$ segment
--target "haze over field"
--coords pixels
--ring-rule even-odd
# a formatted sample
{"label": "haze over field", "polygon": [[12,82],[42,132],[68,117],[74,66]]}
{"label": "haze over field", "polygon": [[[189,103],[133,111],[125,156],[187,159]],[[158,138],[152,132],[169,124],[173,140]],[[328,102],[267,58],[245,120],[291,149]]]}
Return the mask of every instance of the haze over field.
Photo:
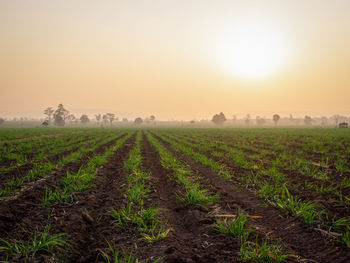
{"label": "haze over field", "polygon": [[121,112],[142,114],[146,117],[153,113],[160,119],[174,119],[211,118],[213,114],[222,111],[228,116],[251,113],[288,115],[292,113],[322,115],[350,114],[349,102],[350,92],[350,0],[270,1],[186,1],[182,0],[172,1],[159,0],[149,1],[92,1],[0,0],[0,77],[1,97],[0,112],[42,112],[45,108],[63,103],[68,109],[105,109]]}

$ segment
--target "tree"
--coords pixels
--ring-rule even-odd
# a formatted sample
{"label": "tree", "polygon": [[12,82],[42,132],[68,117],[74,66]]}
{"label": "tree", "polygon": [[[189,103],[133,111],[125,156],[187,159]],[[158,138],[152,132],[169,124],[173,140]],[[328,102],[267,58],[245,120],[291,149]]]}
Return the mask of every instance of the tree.
{"label": "tree", "polygon": [[106,113],[107,119],[109,120],[111,127],[112,125],[112,124],[115,119],[115,114],[110,113]]}
{"label": "tree", "polygon": [[122,122],[127,123],[128,121],[128,119],[127,118],[123,118],[122,121]]}
{"label": "tree", "polygon": [[306,125],[311,125],[313,120],[312,119],[311,117],[306,115],[304,119],[305,126]]}
{"label": "tree", "polygon": [[142,118],[138,117],[133,121],[135,122],[133,123],[138,125],[142,124],[143,121]]}
{"label": "tree", "polygon": [[108,116],[109,115],[105,114],[102,116],[103,124],[106,126],[108,122]]}
{"label": "tree", "polygon": [[340,123],[341,116],[337,114],[335,115],[333,115],[332,118],[333,118],[335,122],[335,126],[338,127],[339,121]]}
{"label": "tree", "polygon": [[88,123],[90,120],[87,115],[83,114],[80,118],[81,123],[84,124]]}
{"label": "tree", "polygon": [[245,120],[245,124],[248,125],[250,124],[250,120],[251,118],[250,114],[247,114]]}
{"label": "tree", "polygon": [[54,109],[51,107],[49,107],[44,110],[44,114],[48,116],[48,124],[51,123],[53,114],[54,114]]}
{"label": "tree", "polygon": [[220,112],[220,114],[215,114],[212,119],[212,123],[213,122],[217,125],[221,125],[227,120],[223,112]]}
{"label": "tree", "polygon": [[274,114],[272,119],[273,119],[274,124],[277,125],[278,121],[280,120],[280,116],[278,114]]}
{"label": "tree", "polygon": [[0,125],[2,125],[5,121],[3,118],[0,118]]}
{"label": "tree", "polygon": [[155,121],[155,116],[153,115],[151,115],[150,118],[151,121]]}
{"label": "tree", "polygon": [[50,121],[46,120],[42,122],[42,126],[44,127],[48,127],[49,123],[49,122]]}
{"label": "tree", "polygon": [[237,118],[237,116],[235,115],[233,115],[233,123],[236,124]]}
{"label": "tree", "polygon": [[54,125],[59,126],[63,126],[65,125],[65,121],[68,115],[69,115],[69,111],[64,108],[63,104],[59,104],[57,109],[55,111],[53,116],[54,120]]}
{"label": "tree", "polygon": [[265,119],[260,117],[261,116],[257,116],[256,119],[256,124],[259,125],[263,125],[267,122],[266,121]]}
{"label": "tree", "polygon": [[95,115],[95,119],[96,119],[98,125],[99,125],[101,118],[102,117],[100,113],[99,113]]}
{"label": "tree", "polygon": [[73,114],[69,114],[67,117],[67,120],[71,123],[73,123],[76,119],[76,118]]}
{"label": "tree", "polygon": [[321,125],[323,126],[327,126],[328,121],[327,117],[323,116],[322,118],[321,116]]}

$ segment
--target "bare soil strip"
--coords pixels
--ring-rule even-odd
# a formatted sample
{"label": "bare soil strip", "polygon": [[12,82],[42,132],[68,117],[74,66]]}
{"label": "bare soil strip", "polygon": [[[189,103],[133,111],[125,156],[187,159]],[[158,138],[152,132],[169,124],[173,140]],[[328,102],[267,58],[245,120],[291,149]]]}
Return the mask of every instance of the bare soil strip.
{"label": "bare soil strip", "polygon": [[160,163],[159,155],[144,135],[142,147],[143,161],[143,165],[145,169],[151,172],[156,190],[157,198],[154,202],[161,209],[162,213],[166,218],[169,224],[173,229],[171,236],[153,245],[142,257],[150,261],[155,258],[164,257],[164,262],[233,262],[237,261],[239,257],[238,253],[240,246],[239,242],[222,234],[217,233],[212,230],[212,223],[214,223],[214,219],[208,216],[209,209],[205,209],[198,206],[189,206],[183,207],[179,200],[174,195],[181,190],[179,185],[174,181],[170,179],[172,175],[169,171],[164,169]]}
{"label": "bare soil strip", "polygon": [[322,262],[326,263],[333,262],[347,262],[350,257],[350,253],[348,249],[342,248],[341,245],[337,246],[331,242],[327,241],[324,236],[313,228],[307,226],[297,218],[283,216],[278,209],[271,207],[267,207],[260,199],[256,193],[248,191],[237,186],[232,182],[224,180],[208,167],[201,165],[185,155],[181,154],[173,149],[170,144],[161,139],[160,137],[155,135],[158,140],[162,142],[164,146],[181,160],[189,164],[191,168],[203,177],[202,182],[209,186],[212,186],[219,195],[225,198],[226,204],[226,208],[231,207],[241,208],[249,214],[263,217],[256,219],[252,219],[254,227],[267,236],[270,236],[276,239],[281,238],[283,246],[290,252],[300,257],[300,262]]}

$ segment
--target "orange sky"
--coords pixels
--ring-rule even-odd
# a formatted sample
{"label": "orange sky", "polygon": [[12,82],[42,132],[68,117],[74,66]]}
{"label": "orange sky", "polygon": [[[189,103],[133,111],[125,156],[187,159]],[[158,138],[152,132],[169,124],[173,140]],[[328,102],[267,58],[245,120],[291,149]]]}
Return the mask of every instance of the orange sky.
{"label": "orange sky", "polygon": [[[69,109],[105,109],[121,112],[137,113],[144,117],[153,114],[162,119],[175,119],[209,118],[215,113],[222,111],[228,116],[260,112],[268,116],[272,111],[283,114],[292,113],[327,114],[339,113],[350,114],[350,0],[243,1],[167,0],[92,1],[0,0],[0,77],[1,97],[0,112],[37,111],[62,103]],[[242,26],[250,18],[260,22],[275,25],[285,38],[289,48],[288,61],[270,75],[255,79],[244,79],[223,69],[216,59],[219,32],[224,36],[230,37],[231,27]]]}

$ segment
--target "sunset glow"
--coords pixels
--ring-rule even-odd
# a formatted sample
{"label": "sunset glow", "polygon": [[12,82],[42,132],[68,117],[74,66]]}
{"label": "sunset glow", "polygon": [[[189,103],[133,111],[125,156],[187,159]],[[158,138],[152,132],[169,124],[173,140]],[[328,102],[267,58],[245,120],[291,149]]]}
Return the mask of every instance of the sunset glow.
{"label": "sunset glow", "polygon": [[262,21],[248,22],[243,21],[237,23],[236,27],[219,36],[219,42],[217,49],[218,62],[224,69],[236,76],[249,79],[252,78],[260,78],[271,74],[278,70],[286,62],[288,55],[288,45],[289,45],[283,37],[282,33],[277,30],[271,25],[265,25]]}
{"label": "sunset glow", "polygon": [[275,0],[255,1],[204,0],[184,1],[145,0],[135,1],[86,1],[0,0],[0,85],[2,101],[0,105],[0,116],[6,117],[23,116],[42,116],[42,110],[49,105],[62,104],[81,113],[91,109],[91,114],[98,111],[111,112],[127,116],[148,116],[153,114],[162,119],[207,119],[212,117],[213,112],[224,112],[228,115],[264,114],[269,115],[278,112],[284,115],[295,114],[314,114],[319,116],[339,113],[349,115],[350,65],[350,1],[345,0],[327,1],[279,1]]}

